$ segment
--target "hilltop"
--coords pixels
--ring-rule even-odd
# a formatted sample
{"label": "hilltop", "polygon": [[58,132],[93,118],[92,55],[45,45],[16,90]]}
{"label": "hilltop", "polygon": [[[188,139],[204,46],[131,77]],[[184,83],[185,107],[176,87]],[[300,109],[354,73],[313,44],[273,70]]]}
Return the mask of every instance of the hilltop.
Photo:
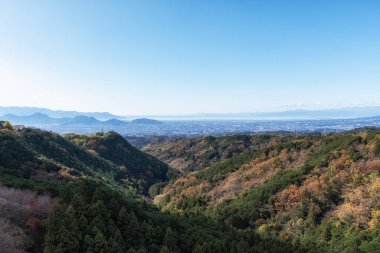
{"label": "hilltop", "polygon": [[151,156],[141,152],[132,146],[122,137],[115,132],[101,133],[89,136],[84,136],[72,134],[63,137],[57,134],[37,129],[23,128],[19,130],[3,130],[0,134],[1,147],[0,162],[2,170],[4,183],[8,183],[5,179],[11,175],[10,170],[19,169],[21,174],[26,173],[28,180],[35,177],[40,180],[44,180],[48,181],[52,179],[66,180],[90,176],[96,178],[106,178],[111,181],[119,183],[125,187],[129,186],[147,192],[150,186],[156,183],[168,180],[167,174],[171,170],[168,166]]}
{"label": "hilltop", "polygon": [[82,135],[70,134],[64,135],[64,138],[72,143],[85,149],[89,153],[93,154],[112,162],[118,166],[119,166],[120,172],[124,174],[125,177],[137,179],[141,188],[147,189],[155,183],[168,180],[168,175],[173,172],[168,166],[154,157],[142,152],[131,145],[128,141],[118,134],[114,132],[110,132],[108,133],[99,133],[92,135]]}

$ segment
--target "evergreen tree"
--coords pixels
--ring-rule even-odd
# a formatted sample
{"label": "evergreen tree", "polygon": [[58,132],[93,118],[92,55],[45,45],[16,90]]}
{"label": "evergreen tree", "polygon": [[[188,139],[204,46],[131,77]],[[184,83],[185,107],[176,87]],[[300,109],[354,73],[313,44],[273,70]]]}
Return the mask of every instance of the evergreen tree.
{"label": "evergreen tree", "polygon": [[[51,220],[48,220],[47,228],[52,232],[48,233],[46,237],[46,243],[45,252],[54,253],[59,253],[80,252],[80,245],[81,235],[75,215],[73,207],[69,206],[65,212],[60,211],[61,207],[57,208],[57,211],[51,216]],[[55,228],[51,227],[53,226],[58,226]]]}
{"label": "evergreen tree", "polygon": [[107,241],[105,239],[102,233],[99,231],[95,237],[93,243],[93,247],[94,253],[107,253],[108,251]]}
{"label": "evergreen tree", "polygon": [[177,236],[170,227],[168,227],[165,232],[164,238],[163,241],[163,245],[167,247],[166,248],[172,252],[174,252],[178,250],[177,245]]}
{"label": "evergreen tree", "polygon": [[159,253],[171,253],[169,249],[165,246],[162,246]]}

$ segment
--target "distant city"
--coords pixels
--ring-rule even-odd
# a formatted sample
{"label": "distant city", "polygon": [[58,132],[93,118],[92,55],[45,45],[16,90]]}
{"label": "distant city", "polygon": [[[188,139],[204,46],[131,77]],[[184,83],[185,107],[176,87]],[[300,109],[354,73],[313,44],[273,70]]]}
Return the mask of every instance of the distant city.
{"label": "distant city", "polygon": [[[211,119],[193,120],[159,120],[143,118],[128,120],[120,116],[113,115],[109,113],[88,113],[60,111],[53,111],[48,109],[40,108],[0,107],[0,113],[4,114],[0,116],[0,120],[6,120],[19,127],[34,127],[56,132],[63,134],[68,133],[90,134],[103,131],[114,131],[126,136],[149,136],[153,135],[162,136],[186,136],[219,135],[239,133],[251,133],[277,131],[300,132],[334,132],[345,131],[357,128],[368,127],[380,127],[380,112],[379,108],[356,108],[336,110],[318,111],[313,111],[309,113],[311,119],[302,119],[308,115],[308,111],[303,110],[284,112],[265,114],[261,114],[262,118],[276,115],[277,119],[264,120],[242,119],[227,119],[223,120],[210,118]],[[317,119],[324,116],[335,117],[337,118]],[[339,117],[340,113],[348,118],[344,119]],[[364,115],[368,117],[358,117],[358,115]],[[291,119],[280,119],[287,117]]]}

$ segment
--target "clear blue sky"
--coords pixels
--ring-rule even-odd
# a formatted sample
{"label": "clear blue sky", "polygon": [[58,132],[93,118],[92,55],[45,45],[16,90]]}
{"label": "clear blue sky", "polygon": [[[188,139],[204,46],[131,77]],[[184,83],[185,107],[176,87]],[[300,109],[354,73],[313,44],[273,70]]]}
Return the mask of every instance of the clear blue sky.
{"label": "clear blue sky", "polygon": [[124,115],[178,114],[265,111],[275,111],[292,108],[314,108],[341,107],[351,105],[371,105],[380,103],[380,0],[358,0],[279,1],[263,0],[259,1],[185,0],[82,1],[72,0],[24,0],[1,0],[0,5],[0,105],[38,106],[56,109],[71,109],[85,111],[108,111]]}

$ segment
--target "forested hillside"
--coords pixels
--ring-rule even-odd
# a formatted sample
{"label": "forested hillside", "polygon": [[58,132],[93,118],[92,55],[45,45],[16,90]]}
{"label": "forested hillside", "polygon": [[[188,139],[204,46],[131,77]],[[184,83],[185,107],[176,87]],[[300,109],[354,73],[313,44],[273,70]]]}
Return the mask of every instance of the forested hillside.
{"label": "forested hillside", "polygon": [[202,214],[218,223],[244,231],[254,231],[264,238],[275,238],[289,244],[294,251],[309,252],[378,252],[379,247],[380,177],[380,131],[367,129],[345,133],[322,135],[318,134],[294,135],[285,143],[274,139],[261,149],[253,149],[217,163],[193,173],[187,174],[166,186],[162,194],[156,197],[155,203],[164,209],[176,213],[190,213],[194,215]]}
{"label": "forested hillside", "polygon": [[282,133],[271,134],[244,135],[237,135],[218,137],[211,136],[194,138],[156,139],[151,138],[146,141],[150,142],[143,146],[142,150],[154,156],[170,165],[172,167],[185,172],[196,171],[205,168],[214,163],[225,160],[249,150],[258,150],[273,142],[285,142],[290,138],[292,138],[290,134]]}
{"label": "forested hillside", "polygon": [[175,172],[162,162],[152,156],[149,155],[140,151],[129,143],[120,135],[114,132],[110,132],[108,133],[99,133],[92,135],[84,135],[68,134],[63,137],[76,145],[84,148],[87,152],[108,160],[119,166],[119,176],[124,180],[132,180],[136,183],[134,186],[144,190],[146,192],[154,183],[163,182],[169,179]]}
{"label": "forested hillside", "polygon": [[[173,140],[161,142],[164,147],[172,147],[170,157],[183,158],[195,152],[194,156],[187,160],[182,173],[177,172],[151,156],[140,152],[119,135],[112,132],[88,136],[71,134],[63,137],[51,132],[28,128],[16,130],[8,123],[2,121],[0,131],[0,244],[2,252],[39,252],[52,253],[75,252],[148,252],[157,253],[176,252],[195,253],[286,252],[377,252],[380,247],[380,176],[380,131],[373,129],[360,129],[352,132],[332,134],[296,134],[280,133]],[[150,197],[157,195],[152,203]]]}
{"label": "forested hillside", "polygon": [[[168,166],[161,164],[161,173],[158,167],[161,163],[150,156],[142,154],[114,133],[100,134],[92,136],[81,136],[71,135],[64,138],[54,133],[28,128],[16,130],[8,123],[2,122],[0,129],[0,225],[0,239],[1,252],[44,252],[48,253],[77,252],[222,252],[270,252],[268,246],[255,233],[248,235],[225,225],[216,223],[202,215],[190,217],[162,212],[154,206],[145,198],[141,198],[140,194],[147,194],[141,187],[153,182],[160,182],[168,171]],[[282,249],[283,243],[275,240],[272,245],[281,245],[277,248]],[[124,169],[123,166],[130,166],[130,171]],[[137,184],[141,179],[148,183]],[[140,167],[134,168],[135,163]],[[145,173],[138,173],[140,169]],[[148,179],[142,176],[147,174]]]}

